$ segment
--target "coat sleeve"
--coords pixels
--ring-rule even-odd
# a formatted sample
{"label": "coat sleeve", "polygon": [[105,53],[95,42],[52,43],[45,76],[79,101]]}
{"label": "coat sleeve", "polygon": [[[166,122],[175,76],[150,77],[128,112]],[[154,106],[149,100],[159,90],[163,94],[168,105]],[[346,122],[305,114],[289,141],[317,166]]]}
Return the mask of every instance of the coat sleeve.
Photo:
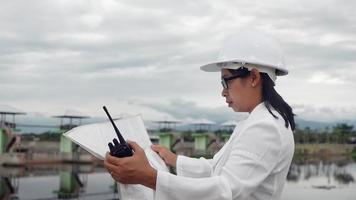
{"label": "coat sleeve", "polygon": [[184,177],[178,176],[162,171],[158,171],[156,185],[155,200],[180,200],[193,199],[216,200],[236,200],[245,199],[250,196],[269,174],[270,174],[277,163],[279,158],[281,143],[277,126],[262,122],[256,124],[252,124],[242,131],[239,136],[233,140],[233,146],[228,158],[220,173],[210,177],[198,178]]}
{"label": "coat sleeve", "polygon": [[198,158],[192,158],[180,155],[179,155],[177,159],[176,171],[178,176],[182,176],[196,178],[209,177],[212,175],[213,169],[212,160],[210,159],[201,158],[197,159]]}

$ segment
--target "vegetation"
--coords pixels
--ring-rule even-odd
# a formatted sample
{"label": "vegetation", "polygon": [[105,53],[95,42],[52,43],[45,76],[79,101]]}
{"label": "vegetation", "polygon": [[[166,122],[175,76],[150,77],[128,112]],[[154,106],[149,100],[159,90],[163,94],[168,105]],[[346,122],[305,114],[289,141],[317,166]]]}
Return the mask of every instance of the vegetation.
{"label": "vegetation", "polygon": [[295,142],[298,144],[323,144],[327,143],[340,144],[356,144],[356,132],[353,127],[354,126],[343,123],[335,125],[331,130],[327,127],[327,128],[323,130],[311,129],[307,127],[303,129],[296,128],[294,135]]}
{"label": "vegetation", "polygon": [[356,161],[356,147],[354,147],[351,153],[352,159]]}
{"label": "vegetation", "polygon": [[52,132],[48,131],[41,134],[37,134],[33,133],[25,134],[21,135],[21,139],[25,141],[31,141],[35,140],[44,141],[60,141],[60,138],[61,134],[57,132]]}
{"label": "vegetation", "polygon": [[305,156],[316,156],[320,158],[326,157],[325,158],[329,157],[333,155],[339,155],[356,158],[356,132],[353,126],[347,124],[341,123],[343,124],[338,124],[330,129],[331,128],[327,128],[323,130],[314,130],[307,127],[303,129],[296,128],[296,130],[294,133],[294,137],[296,145],[294,154],[295,158],[301,158]]}
{"label": "vegetation", "polygon": [[[295,144],[356,144],[356,131],[352,125],[344,124],[346,123],[338,124],[330,129],[329,127],[325,128],[324,130],[312,129],[308,127],[301,129],[297,127],[294,133]],[[57,132],[52,132],[48,131],[41,134],[36,134],[32,133],[26,134],[21,135],[23,140],[33,140],[36,138],[41,141],[59,141],[61,133]],[[190,135],[194,132],[190,131],[183,131],[182,135],[185,141],[194,141],[194,138]],[[218,130],[214,133],[219,136],[226,134],[231,134],[232,130]],[[169,129],[162,130],[166,132],[172,131]],[[353,154],[356,154],[356,148],[353,152]]]}

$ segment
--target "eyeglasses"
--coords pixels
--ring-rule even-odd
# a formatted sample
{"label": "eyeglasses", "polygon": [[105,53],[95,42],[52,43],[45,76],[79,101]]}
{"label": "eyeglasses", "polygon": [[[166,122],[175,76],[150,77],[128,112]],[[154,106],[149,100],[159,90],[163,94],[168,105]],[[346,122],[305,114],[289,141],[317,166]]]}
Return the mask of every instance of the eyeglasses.
{"label": "eyeglasses", "polygon": [[237,71],[235,75],[228,77],[222,77],[221,79],[221,83],[224,89],[228,89],[228,83],[229,81],[237,78],[241,78],[247,76],[249,73],[250,72],[246,69],[247,70]]}

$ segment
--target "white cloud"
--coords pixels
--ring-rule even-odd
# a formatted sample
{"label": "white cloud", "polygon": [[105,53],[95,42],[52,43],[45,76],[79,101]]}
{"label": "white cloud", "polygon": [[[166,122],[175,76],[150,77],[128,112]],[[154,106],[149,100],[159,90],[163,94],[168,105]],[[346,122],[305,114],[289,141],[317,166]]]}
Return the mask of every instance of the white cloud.
{"label": "white cloud", "polygon": [[327,73],[320,72],[312,75],[312,76],[308,81],[311,83],[331,84],[338,85],[342,85],[346,83],[343,81],[338,77],[326,74]]}
{"label": "white cloud", "polygon": [[325,122],[343,121],[354,120],[356,117],[356,107],[354,106],[350,107],[332,106],[326,107],[322,106],[300,105],[294,105],[292,106],[296,115],[306,120]]}
{"label": "white cloud", "polygon": [[[109,102],[123,112],[141,112],[153,117],[168,115],[179,118],[182,114],[172,110],[163,110],[157,113],[152,107],[134,104],[129,106],[125,104],[125,100],[130,99],[149,105],[153,102],[159,105],[170,104],[172,99],[180,99],[202,109],[193,109],[195,113],[184,114],[203,117],[205,109],[226,113],[217,108],[225,106],[220,94],[219,74],[200,73],[198,66],[214,60],[217,56],[223,36],[232,31],[251,28],[263,31],[276,36],[282,43],[290,69],[290,75],[277,81],[277,89],[286,100],[294,105],[308,105],[314,107],[340,106],[339,113],[329,117],[341,118],[341,112],[356,106],[356,56],[356,15],[354,11],[355,3],[350,1],[297,1],[293,0],[255,1],[207,1],[203,0],[174,2],[133,0],[119,1],[110,0],[102,1],[31,1],[31,5],[18,0],[0,2],[0,25],[3,29],[0,33],[0,89],[3,93],[0,103],[13,105],[22,109],[31,111],[61,113],[67,108],[76,107],[95,115],[100,102]],[[301,112],[301,117],[311,115],[306,112]],[[224,117],[220,115],[208,115],[212,118]],[[353,115],[345,114],[350,120]]]}

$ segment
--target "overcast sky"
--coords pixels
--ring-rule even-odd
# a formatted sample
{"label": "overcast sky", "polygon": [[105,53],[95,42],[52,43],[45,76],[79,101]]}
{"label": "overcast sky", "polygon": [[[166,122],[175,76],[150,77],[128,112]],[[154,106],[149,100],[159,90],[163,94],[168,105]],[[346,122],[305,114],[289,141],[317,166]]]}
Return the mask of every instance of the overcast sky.
{"label": "overcast sky", "polygon": [[148,120],[169,119],[205,118],[220,121],[234,117],[234,113],[228,109],[221,95],[220,73],[206,73],[199,70],[199,66],[215,60],[224,35],[244,29],[262,30],[278,39],[283,47],[290,74],[277,80],[277,90],[292,106],[298,116],[304,119],[319,121],[356,120],[356,1],[330,0],[310,1],[304,0],[256,1],[197,0],[167,1],[127,0],[79,1],[65,0],[35,1],[10,0],[12,1],[0,1],[0,104],[10,105],[28,113],[34,112],[46,116],[62,114],[68,109],[74,109],[91,116],[103,116],[102,105],[107,105],[114,115],[140,113]]}

